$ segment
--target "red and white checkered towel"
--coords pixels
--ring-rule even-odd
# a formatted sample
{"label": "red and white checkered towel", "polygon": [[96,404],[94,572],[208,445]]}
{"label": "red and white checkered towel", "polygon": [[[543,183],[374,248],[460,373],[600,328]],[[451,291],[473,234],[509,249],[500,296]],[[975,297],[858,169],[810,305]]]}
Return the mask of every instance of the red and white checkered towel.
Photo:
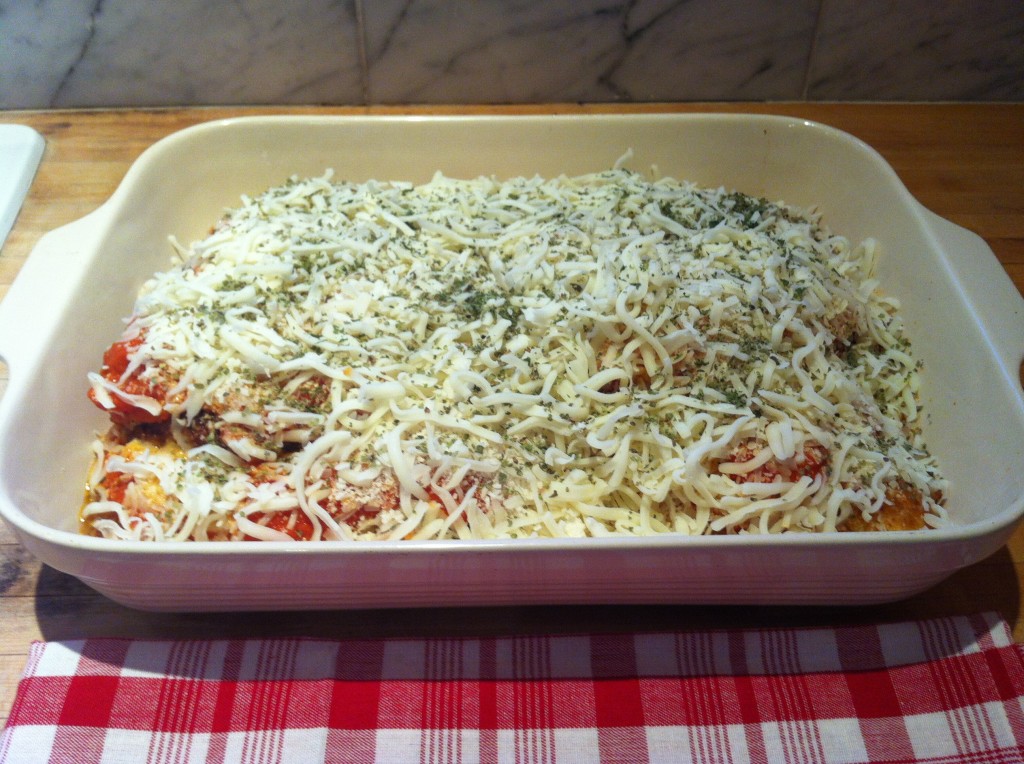
{"label": "red and white checkered towel", "polygon": [[455,639],[142,641],[101,639],[34,644],[0,746],[0,762],[112,762],[691,762],[1024,762],[1024,654],[997,616],[980,615],[868,627]]}

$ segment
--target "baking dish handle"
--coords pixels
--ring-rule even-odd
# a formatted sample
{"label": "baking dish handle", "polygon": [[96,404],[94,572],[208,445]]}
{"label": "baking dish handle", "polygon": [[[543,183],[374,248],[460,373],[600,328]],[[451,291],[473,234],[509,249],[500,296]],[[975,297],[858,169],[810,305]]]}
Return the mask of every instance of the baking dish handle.
{"label": "baking dish handle", "polygon": [[40,238],[19,271],[7,293],[0,302],[0,357],[10,367],[18,367],[26,359],[38,354],[37,349],[45,343],[60,319],[60,311],[52,307],[67,305],[90,261],[85,250],[97,241],[96,234],[111,218],[109,207],[102,206],[93,212],[75,221],[47,233]]}
{"label": "baking dish handle", "polygon": [[979,322],[984,328],[987,336],[1010,378],[1016,381],[1016,388],[1020,390],[1021,365],[1024,360],[1024,298],[1008,276],[1005,269],[982,237],[921,207],[926,224],[940,245]]}

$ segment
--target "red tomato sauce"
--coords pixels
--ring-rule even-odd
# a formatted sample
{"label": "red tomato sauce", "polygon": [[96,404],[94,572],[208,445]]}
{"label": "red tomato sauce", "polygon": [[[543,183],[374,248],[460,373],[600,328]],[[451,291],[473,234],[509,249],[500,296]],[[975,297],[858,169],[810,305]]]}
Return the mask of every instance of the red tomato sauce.
{"label": "red tomato sauce", "polygon": [[[129,366],[131,358],[144,340],[142,334],[130,339],[115,342],[104,353],[100,374],[127,394],[150,397],[162,403],[166,398],[166,391],[161,385],[140,378],[146,367],[140,366],[122,383],[121,378]],[[130,403],[116,395],[112,395],[113,408],[109,409],[99,402],[94,391],[90,390],[87,394],[93,403],[110,414],[112,420],[116,423],[128,426],[140,424],[149,424],[167,421],[171,415],[166,411],[162,410],[156,414],[151,413]]]}
{"label": "red tomato sauce", "polygon": [[[247,517],[253,522],[262,524],[269,528],[286,534],[299,541],[312,539],[313,533],[313,524],[303,511],[294,509],[288,512],[275,512],[270,514],[268,519],[265,523],[261,523],[265,513],[253,513]],[[254,541],[259,540],[254,537],[246,535],[244,541]]]}

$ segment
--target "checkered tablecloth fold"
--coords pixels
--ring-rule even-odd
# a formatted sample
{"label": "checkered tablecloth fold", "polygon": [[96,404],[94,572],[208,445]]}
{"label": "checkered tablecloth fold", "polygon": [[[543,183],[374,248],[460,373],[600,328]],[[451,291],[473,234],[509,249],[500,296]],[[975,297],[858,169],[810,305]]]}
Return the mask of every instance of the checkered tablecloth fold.
{"label": "checkered tablecloth fold", "polygon": [[327,640],[308,639],[175,641],[99,639],[34,643],[0,745],[0,762],[341,762],[749,762],[1024,762],[1024,655],[999,617],[984,615],[859,627],[444,639]]}

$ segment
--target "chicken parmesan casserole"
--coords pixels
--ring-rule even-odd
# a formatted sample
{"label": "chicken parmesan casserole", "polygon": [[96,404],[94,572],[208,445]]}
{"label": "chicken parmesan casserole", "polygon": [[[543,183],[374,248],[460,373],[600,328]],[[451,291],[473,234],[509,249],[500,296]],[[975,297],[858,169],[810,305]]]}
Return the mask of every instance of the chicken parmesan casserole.
{"label": "chicken parmesan casserole", "polygon": [[89,378],[89,398],[110,416],[111,427],[95,440],[81,519],[85,531],[108,538],[150,540],[323,540],[452,539],[908,530],[942,525],[944,479],[922,440],[918,372],[894,299],[877,289],[874,241],[856,245],[828,230],[816,213],[734,192],[617,168],[581,177],[455,180],[439,174],[426,184],[335,181],[332,177],[294,178],[231,209],[204,239],[186,247],[172,240],[173,262],[144,285],[124,331]]}

